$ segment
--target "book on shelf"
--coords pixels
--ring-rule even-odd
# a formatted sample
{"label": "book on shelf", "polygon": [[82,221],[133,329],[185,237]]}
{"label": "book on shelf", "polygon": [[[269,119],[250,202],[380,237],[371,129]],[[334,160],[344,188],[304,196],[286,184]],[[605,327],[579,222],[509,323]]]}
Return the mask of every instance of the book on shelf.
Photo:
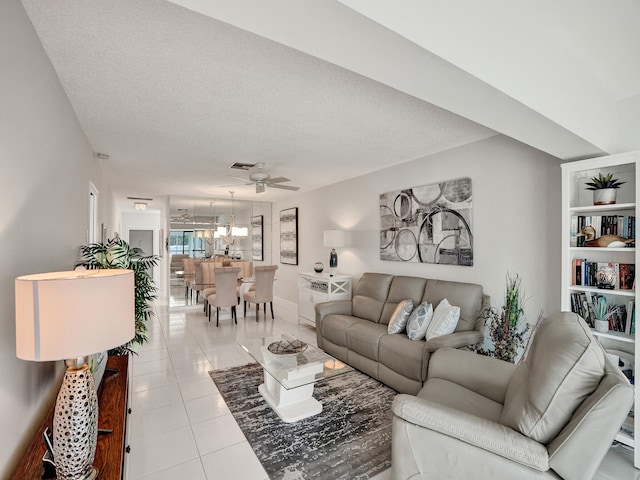
{"label": "book on shelf", "polygon": [[594,328],[596,319],[608,321],[610,331],[625,333],[631,335],[635,330],[635,302],[631,299],[625,304],[618,304],[614,303],[598,292],[571,292],[571,311],[581,316],[591,328]]}
{"label": "book on shelf", "polygon": [[635,303],[632,299],[627,302],[626,317],[624,333],[630,335],[632,334],[631,327],[633,323],[633,319],[635,314]]}
{"label": "book on shelf", "polygon": [[585,226],[590,226],[596,231],[596,238],[609,234],[618,236],[629,239],[635,239],[635,216],[627,215],[613,215],[597,216],[573,215],[571,218],[571,226],[570,237],[571,241],[570,246],[575,247],[579,247],[584,246],[585,236],[580,234]]}
{"label": "book on shelf", "polygon": [[620,290],[630,290],[635,288],[635,264],[612,262],[591,262],[586,259],[578,258],[572,259],[572,286],[584,286]]}

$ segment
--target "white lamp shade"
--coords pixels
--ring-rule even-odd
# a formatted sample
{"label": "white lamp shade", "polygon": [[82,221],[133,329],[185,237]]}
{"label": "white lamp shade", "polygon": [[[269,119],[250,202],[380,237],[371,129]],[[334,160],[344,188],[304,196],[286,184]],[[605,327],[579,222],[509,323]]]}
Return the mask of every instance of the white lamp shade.
{"label": "white lamp shade", "polygon": [[348,240],[348,236],[346,231],[340,230],[324,230],[324,239],[323,243],[324,247],[334,248],[339,247],[343,247],[347,246]]}
{"label": "white lamp shade", "polygon": [[231,235],[233,236],[240,237],[247,237],[248,235],[248,227],[237,227],[233,226],[231,231]]}
{"label": "white lamp shade", "polygon": [[132,270],[103,269],[78,272],[68,271],[29,275],[15,278],[16,325],[16,356],[22,359],[36,361],[50,361],[80,357],[100,352],[125,344],[133,338],[135,333],[135,297],[134,274]]}

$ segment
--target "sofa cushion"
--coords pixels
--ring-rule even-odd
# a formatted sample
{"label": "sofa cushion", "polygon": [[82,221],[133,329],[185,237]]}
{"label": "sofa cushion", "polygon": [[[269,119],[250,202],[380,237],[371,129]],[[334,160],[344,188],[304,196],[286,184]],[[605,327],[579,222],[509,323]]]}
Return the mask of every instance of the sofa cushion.
{"label": "sofa cushion", "polygon": [[354,316],[360,318],[372,321],[378,323],[385,303],[393,276],[391,275],[375,273],[364,273],[357,283],[354,292],[352,300],[353,309],[352,311]]}
{"label": "sofa cushion", "polygon": [[363,320],[349,315],[333,314],[327,316],[323,319],[321,324],[322,336],[337,346],[347,347],[346,330],[353,325],[361,322],[369,324],[372,323],[367,320]]}
{"label": "sofa cushion", "polygon": [[387,326],[380,324],[365,321],[351,325],[346,331],[346,340],[348,349],[372,360],[378,361],[378,356],[379,342],[381,337],[387,335]]}
{"label": "sofa cushion", "polygon": [[455,332],[473,330],[476,324],[477,319],[482,306],[483,291],[481,286],[474,284],[440,280],[429,279],[427,283],[422,301],[427,301],[433,305],[438,305],[445,297],[453,305],[460,306],[460,318],[456,327]]}
{"label": "sofa cushion", "polygon": [[545,444],[555,437],[569,420],[576,409],[586,397],[595,391],[604,373],[604,350],[594,338],[585,322],[575,314],[562,312],[545,319],[538,331],[525,361],[518,366],[512,376],[506,391],[504,409],[499,422]]}
{"label": "sofa cushion", "polygon": [[406,329],[408,338],[412,340],[424,340],[425,335],[433,317],[433,308],[431,304],[424,302],[415,308],[408,319]]}
{"label": "sofa cushion", "polygon": [[460,307],[450,305],[447,299],[445,297],[438,305],[433,313],[433,317],[427,328],[425,336],[427,341],[436,337],[453,333],[457,325],[460,315]]}
{"label": "sofa cushion", "polygon": [[389,290],[380,319],[380,323],[386,324],[390,323],[391,317],[398,303],[406,299],[411,299],[416,306],[421,303],[427,280],[419,277],[403,276],[395,276],[392,281]]}
{"label": "sofa cushion", "polygon": [[395,334],[391,335],[386,335],[381,338],[379,344],[379,362],[394,371],[410,379],[418,381],[422,381],[424,349],[425,343],[421,341],[411,341],[405,334]]}
{"label": "sofa cushion", "polygon": [[392,315],[387,329],[387,333],[392,334],[404,332],[409,318],[414,308],[414,302],[410,299],[399,302]]}

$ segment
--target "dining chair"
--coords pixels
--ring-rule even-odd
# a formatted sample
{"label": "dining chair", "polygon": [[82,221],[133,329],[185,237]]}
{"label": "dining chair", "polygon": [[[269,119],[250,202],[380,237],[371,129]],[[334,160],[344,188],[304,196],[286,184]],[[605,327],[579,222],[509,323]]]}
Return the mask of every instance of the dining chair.
{"label": "dining chair", "polygon": [[190,257],[183,259],[184,280],[185,290],[185,297],[188,297],[195,277],[195,270],[194,259]]}
{"label": "dining chair", "polygon": [[194,274],[194,279],[192,283],[192,292],[195,291],[196,293],[196,305],[199,301],[199,295],[201,291],[205,288],[203,280],[202,270],[201,265],[204,263],[202,259],[193,259],[194,267],[193,266]]}
{"label": "dining chair", "polygon": [[237,267],[221,267],[214,269],[215,279],[215,293],[207,297],[208,307],[208,319],[211,320],[211,306],[216,307],[216,326],[219,326],[219,311],[221,307],[231,307],[231,315],[237,325],[237,318],[236,305],[238,304],[237,289],[237,277],[240,269]]}
{"label": "dining chair", "polygon": [[203,303],[203,311],[206,316],[208,307],[208,297],[216,293],[215,284],[215,274],[214,269],[220,265],[212,260],[202,262],[200,267],[202,271],[202,280],[204,287],[202,291]]}
{"label": "dining chair", "polygon": [[259,307],[260,303],[264,303],[264,308],[265,320],[266,318],[266,303],[269,302],[272,316],[274,320],[273,303],[273,284],[276,271],[278,267],[277,265],[267,265],[265,266],[257,266],[254,268],[255,284],[255,290],[251,290],[243,294],[244,306],[244,315],[246,318],[246,310],[247,302],[252,303],[256,303],[256,322],[259,318]]}

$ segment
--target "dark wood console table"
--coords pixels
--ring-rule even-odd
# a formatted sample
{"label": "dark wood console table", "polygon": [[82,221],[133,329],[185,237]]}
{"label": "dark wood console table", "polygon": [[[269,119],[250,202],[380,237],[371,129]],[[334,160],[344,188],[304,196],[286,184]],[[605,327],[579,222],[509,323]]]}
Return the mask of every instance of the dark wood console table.
{"label": "dark wood console table", "polygon": [[[98,436],[94,465],[99,471],[99,480],[121,480],[123,472],[123,465],[125,449],[125,430],[127,411],[128,381],[128,355],[108,357],[106,368],[98,393],[99,414],[98,423],[98,429],[112,430],[112,433],[103,434]],[[48,426],[51,431],[55,405],[53,405],[48,415],[28,449],[12,479],[15,480],[40,480],[43,472],[42,458],[46,450],[43,438],[43,433]]]}

